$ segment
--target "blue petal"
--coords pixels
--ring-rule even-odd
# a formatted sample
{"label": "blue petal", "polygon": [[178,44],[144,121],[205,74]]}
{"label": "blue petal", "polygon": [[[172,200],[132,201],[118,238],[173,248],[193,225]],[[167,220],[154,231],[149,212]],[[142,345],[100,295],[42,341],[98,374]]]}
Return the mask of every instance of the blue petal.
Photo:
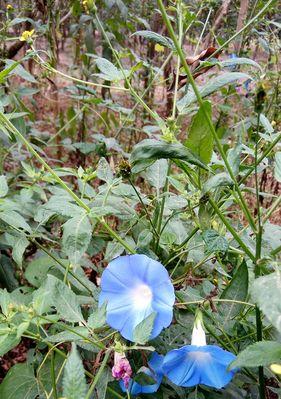
{"label": "blue petal", "polygon": [[[121,256],[112,261],[104,271],[101,280],[101,292],[99,298],[99,306],[107,301],[107,323],[112,327],[116,329],[127,339],[133,341],[133,335],[135,327],[153,312],[156,312],[155,321],[150,339],[155,337],[166,327],[171,323],[173,315],[173,306],[175,299],[174,289],[167,271],[160,263],[144,255],[135,255]],[[143,283],[151,289],[152,295],[151,302],[144,308],[136,308],[132,296],[132,291]]]}
{"label": "blue petal", "polygon": [[[137,395],[143,393],[153,393],[157,391],[162,381],[163,376],[162,365],[164,356],[158,354],[158,353],[154,352],[149,360],[148,364],[151,369],[147,368],[144,369],[144,373],[153,378],[156,382],[156,384],[150,385],[141,385],[131,380],[129,387],[129,392],[133,395]],[[120,381],[120,386],[124,393],[126,390],[123,381]]]}
{"label": "blue petal", "polygon": [[215,346],[208,345],[200,347],[189,345],[170,352],[164,357],[163,368],[164,374],[174,383],[179,386],[190,387],[198,384],[202,384],[219,389],[227,385],[231,380],[236,371],[227,371],[227,366],[236,358],[233,354]]}

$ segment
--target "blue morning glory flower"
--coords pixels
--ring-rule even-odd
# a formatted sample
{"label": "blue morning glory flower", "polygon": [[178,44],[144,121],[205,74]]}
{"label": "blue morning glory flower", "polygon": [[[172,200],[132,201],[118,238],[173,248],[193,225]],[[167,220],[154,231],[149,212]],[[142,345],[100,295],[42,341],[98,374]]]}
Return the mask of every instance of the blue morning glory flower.
{"label": "blue morning glory flower", "polygon": [[150,339],[154,338],[159,335],[162,329],[170,325],[173,315],[173,306],[175,299],[174,289],[167,271],[162,264],[144,255],[135,255],[121,256],[111,261],[103,273],[101,279],[101,291],[99,299],[99,305],[107,302],[107,323],[113,328],[119,331],[123,337],[134,342],[134,330],[136,326],[153,313],[155,313],[154,323]]}
{"label": "blue morning glory flower", "polygon": [[227,369],[230,363],[235,359],[235,355],[215,345],[206,345],[205,333],[202,327],[201,322],[197,322],[193,331],[191,345],[182,346],[184,347],[171,351],[165,356],[162,367],[165,375],[176,385],[186,387],[190,387],[201,384],[218,389],[222,388],[228,384],[235,374],[235,370],[228,371]]}
{"label": "blue morning glory flower", "polygon": [[[141,385],[138,383],[131,380],[129,384],[129,388],[128,389],[132,396],[133,395],[144,394],[149,393],[153,393],[157,391],[162,381],[163,376],[162,365],[164,356],[158,354],[158,353],[154,352],[151,357],[148,363],[149,368],[147,367],[141,369],[141,371],[154,379],[156,383],[152,385]],[[124,393],[127,391],[125,385],[123,381],[120,381],[120,386]]]}

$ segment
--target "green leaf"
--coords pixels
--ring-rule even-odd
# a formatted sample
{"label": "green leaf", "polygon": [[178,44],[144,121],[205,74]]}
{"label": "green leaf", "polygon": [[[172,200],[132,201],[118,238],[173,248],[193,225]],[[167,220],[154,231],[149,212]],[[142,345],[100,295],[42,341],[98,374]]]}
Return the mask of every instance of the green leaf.
{"label": "green leaf", "polygon": [[106,309],[107,305],[105,302],[102,306],[94,310],[89,317],[87,323],[90,328],[95,329],[102,327],[106,324]]}
{"label": "green leaf", "polygon": [[133,150],[131,154],[131,162],[133,166],[133,171],[135,174],[135,167],[139,171],[144,169],[156,159],[179,159],[198,166],[206,170],[208,169],[204,163],[194,154],[188,149],[180,143],[169,143],[164,141],[160,141],[153,139],[146,139],[136,145]]}
{"label": "green leaf", "polygon": [[68,358],[64,369],[63,386],[63,396],[68,399],[84,399],[87,391],[87,388],[84,369],[82,361],[78,352],[75,344],[72,344],[72,349],[70,354]]}
{"label": "green leaf", "polygon": [[228,241],[216,231],[211,229],[204,231],[202,235],[209,253],[218,253],[216,252],[225,253],[228,249],[228,245],[229,247]]}
{"label": "green leaf", "polygon": [[63,230],[62,245],[63,250],[67,255],[69,259],[72,264],[78,264],[80,260],[83,255],[87,250],[92,236],[92,227],[86,212],[82,216],[78,216],[68,220],[63,226]]}
{"label": "green leaf", "polygon": [[12,71],[12,74],[14,74],[29,82],[33,83],[37,83],[36,79],[21,65],[17,62],[13,60],[6,60],[6,64],[8,68],[14,66],[14,64],[16,64]]}
{"label": "green leaf", "polygon": [[12,235],[12,234],[5,233],[5,237],[7,242],[12,248],[12,256],[17,265],[21,267],[22,265],[23,255],[26,249],[29,245],[29,241],[27,239],[25,235],[17,234],[16,233]]}
{"label": "green leaf", "polygon": [[257,304],[271,323],[281,332],[281,303],[280,299],[281,281],[281,273],[278,271],[266,276],[260,277],[253,282],[251,289],[251,295],[253,299]]}
{"label": "green leaf", "polygon": [[6,178],[4,175],[1,175],[0,178],[0,198],[5,197],[7,195],[8,191],[8,186]]}
{"label": "green leaf", "polygon": [[164,187],[168,170],[168,163],[166,159],[160,159],[155,161],[152,165],[146,168],[143,174],[143,177],[147,180],[150,185],[154,187],[158,190]]}
{"label": "green leaf", "polygon": [[16,332],[5,333],[5,331],[9,330],[9,329],[6,324],[0,324],[0,356],[2,356],[15,347],[20,343],[20,336],[19,338]]}
{"label": "green leaf", "polygon": [[47,280],[49,281],[52,288],[52,305],[56,307],[57,311],[64,320],[72,322],[80,322],[84,321],[77,297],[74,293],[68,286],[58,279],[52,275],[48,275]]}
{"label": "green leaf", "polygon": [[270,134],[274,133],[274,129],[271,124],[267,117],[263,114],[260,114],[260,122],[263,127],[264,128],[266,133]]}
{"label": "green leaf", "polygon": [[10,258],[5,255],[1,255],[0,258],[0,281],[3,285],[6,288],[10,291],[11,291],[17,288],[19,284],[17,279],[16,279],[14,275],[15,267],[14,263],[12,262]]}
{"label": "green leaf", "polygon": [[281,359],[281,343],[273,341],[261,341],[249,346],[244,350],[238,354],[237,358],[231,363],[230,368],[250,367],[267,366],[273,363],[280,363]]}
{"label": "green leaf", "polygon": [[251,59],[242,57],[236,57],[238,58],[233,58],[222,61],[219,62],[219,65],[223,67],[231,67],[237,65],[249,65],[254,67],[262,71],[262,69],[260,65],[258,63]]}
{"label": "green leaf", "polygon": [[215,189],[219,187],[231,187],[233,184],[233,182],[228,173],[224,172],[222,172],[213,176],[205,182],[204,186],[203,187],[203,193],[205,193],[210,192],[210,193],[214,192]]}
{"label": "green leaf", "polygon": [[0,83],[3,83],[5,79],[10,73],[11,72],[19,65],[19,62],[18,61],[11,64],[10,65],[5,67],[5,69],[3,69],[0,73]]}
{"label": "green leaf", "polygon": [[227,154],[227,159],[229,163],[234,174],[235,175],[237,175],[239,173],[239,169],[241,161],[240,157],[242,150],[242,144],[240,139],[235,147],[230,149]]}
{"label": "green leaf", "polygon": [[44,280],[46,279],[49,269],[53,267],[56,263],[56,262],[46,255],[44,255],[36,258],[30,262],[29,262],[24,274],[24,275],[28,282],[34,286],[35,287],[40,287]]}
{"label": "green leaf", "polygon": [[146,30],[142,30],[144,31],[139,31],[135,32],[132,36],[140,36],[145,38],[146,39],[151,40],[165,47],[175,50],[175,48],[173,42],[169,37],[163,36],[159,34],[152,31]]}
{"label": "green leaf", "polygon": [[83,340],[81,336],[77,335],[80,334],[86,337],[90,336],[89,335],[89,331],[86,327],[82,327],[78,326],[76,327],[72,327],[73,332],[67,331],[63,331],[59,333],[46,337],[46,341],[56,343],[79,341]]}
{"label": "green leaf", "polygon": [[[247,74],[239,72],[228,72],[230,73],[225,73],[215,77],[215,78],[211,79],[203,86],[199,87],[199,91],[202,98],[203,98],[219,90],[223,87],[230,84],[235,82],[241,79],[251,79],[251,77]],[[187,107],[197,99],[197,98],[193,90],[190,88],[185,96],[176,103],[180,113],[184,113],[187,112]]]}
{"label": "green leaf", "polygon": [[33,368],[25,364],[15,364],[9,371],[5,377],[0,387],[0,395],[1,399],[34,399],[38,397],[39,393],[37,381],[34,375]]}
{"label": "green leaf", "polygon": [[[101,72],[100,74],[95,74],[100,78],[109,81],[116,81],[123,80],[124,78],[123,72],[114,66],[110,61],[106,59],[101,57],[97,57],[96,62],[96,64],[98,68]],[[125,70],[125,75],[127,76],[129,75],[129,71]]]}
{"label": "green leaf", "polygon": [[105,158],[101,158],[99,161],[96,172],[97,173],[97,177],[101,180],[104,181],[109,184],[113,181],[114,177],[113,173],[108,163]]}
{"label": "green leaf", "polygon": [[193,119],[188,135],[188,137],[184,144],[187,147],[195,154],[205,163],[208,164],[211,159],[213,151],[213,136],[211,132],[208,124],[204,115],[204,110],[208,115],[211,120],[211,113],[212,115],[211,103],[208,101],[204,101],[204,102]]}
{"label": "green leaf", "polygon": [[30,227],[26,222],[24,218],[18,213],[12,210],[6,210],[0,212],[0,219],[2,220],[9,225],[17,228],[22,229],[31,233],[32,231]]}
{"label": "green leaf", "polygon": [[277,152],[275,155],[275,162],[274,175],[275,179],[279,182],[281,182],[281,152]]}
{"label": "green leaf", "polygon": [[[244,301],[247,299],[248,291],[248,270],[246,262],[245,263],[244,259],[236,271],[229,285],[225,288],[220,297],[222,299],[228,299],[240,301]],[[235,317],[241,312],[245,305],[234,303],[219,303],[218,307],[223,316],[223,325],[226,325],[229,321]]]}
{"label": "green leaf", "polygon": [[156,317],[156,313],[154,312],[153,312],[146,318],[135,327],[133,336],[134,340],[134,342],[141,344],[145,344],[149,339],[151,335],[153,329],[155,317]]}

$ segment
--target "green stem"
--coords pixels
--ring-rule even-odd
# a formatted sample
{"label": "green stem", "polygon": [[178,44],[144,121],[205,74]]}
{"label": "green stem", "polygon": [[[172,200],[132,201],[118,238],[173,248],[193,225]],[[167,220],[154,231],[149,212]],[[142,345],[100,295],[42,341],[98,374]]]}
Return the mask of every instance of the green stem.
{"label": "green stem", "polygon": [[[255,277],[257,278],[260,276],[261,272],[260,268],[259,261],[261,257],[262,237],[262,225],[260,205],[259,192],[258,166],[257,164],[258,156],[258,142],[260,122],[260,112],[258,112],[257,121],[257,128],[255,144],[255,181],[256,197],[257,219],[256,245],[255,264]],[[262,366],[258,367],[259,373],[259,389],[260,399],[266,399],[266,389],[265,384],[264,371]],[[262,323],[261,313],[258,307],[256,305],[256,323],[257,341],[262,341],[263,338],[262,329],[263,328]]]}
{"label": "green stem", "polygon": [[249,257],[252,261],[255,261],[255,257],[240,237],[239,235],[231,225],[224,215],[223,214],[218,206],[215,201],[211,198],[209,198],[209,202],[212,207],[227,229],[232,235],[233,237],[244,251]]}
{"label": "green stem", "polygon": [[[256,305],[251,303],[237,300],[227,299],[216,298],[212,298],[211,300],[212,302],[225,303],[234,303],[243,305],[251,307],[255,307]],[[185,306],[189,305],[202,304],[206,302],[208,302],[208,300],[198,300],[196,301],[180,302],[176,303],[176,306],[187,305]]]}
{"label": "green stem", "polygon": [[142,199],[141,196],[137,190],[135,186],[130,178],[128,178],[129,182],[130,183],[138,198],[140,202],[141,203],[146,215],[151,226],[156,237],[160,236],[159,235],[159,234],[155,228],[155,227],[148,212],[147,208]]}
{"label": "green stem", "polygon": [[101,376],[103,371],[105,368],[107,364],[108,359],[110,354],[110,350],[108,350],[105,354],[104,358],[101,364],[97,373],[94,378],[92,383],[85,398],[86,399],[91,399],[92,394]]}
{"label": "green stem", "polygon": [[56,374],[55,370],[54,355],[54,351],[52,351],[51,354],[51,378],[53,390],[53,397],[54,399],[58,399],[57,389],[56,382]]}
{"label": "green stem", "polygon": [[[83,208],[89,214],[92,209],[86,205],[67,185],[56,173],[37,152],[29,142],[14,126],[4,114],[0,111],[0,121],[8,131],[12,132],[13,134],[21,140],[31,153],[31,154],[35,156],[38,160],[44,167],[52,176],[56,182],[64,188],[81,208]],[[95,215],[95,219],[97,219],[113,238],[114,238],[130,253],[135,253],[135,251],[114,231],[111,228],[103,219]]]}
{"label": "green stem", "polygon": [[174,31],[162,0],[157,0],[164,22],[166,26],[180,58],[189,82],[192,87],[197,99],[198,103],[202,109],[203,114],[211,132],[219,152],[224,162],[226,168],[232,180],[236,190],[241,202],[242,208],[247,218],[253,219],[241,192],[235,176],[229,163],[222,144],[221,145],[220,139],[215,129],[211,119],[209,115],[204,106],[204,103],[198,88],[196,84],[190,69],[188,65],[183,51],[179,42],[178,41]]}
{"label": "green stem", "polygon": [[168,178],[171,168],[171,160],[169,160],[168,168],[166,178],[165,184],[163,190],[163,194],[162,192],[163,197],[161,202],[159,215],[158,218],[157,228],[158,234],[158,238],[156,244],[156,253],[158,249],[161,236],[161,232],[162,222],[165,205],[166,195],[165,195],[168,189],[169,182]]}
{"label": "green stem", "polygon": [[[66,270],[68,268],[65,265],[42,245],[35,239],[31,239],[31,241],[35,243],[36,247],[37,246],[51,258],[57,263],[64,269]],[[75,273],[70,270],[68,270],[68,273],[82,285],[88,292],[88,293],[92,295],[92,291]],[[27,238],[29,239],[28,235]]]}
{"label": "green stem", "polygon": [[156,112],[150,109],[150,108],[145,102],[137,93],[132,86],[128,78],[120,61],[118,54],[115,49],[114,49],[101,21],[100,20],[96,10],[95,8],[94,14],[98,27],[99,28],[107,43],[110,48],[123,75],[125,83],[131,94],[135,99],[138,103],[140,103],[143,107],[148,113],[157,123],[162,132],[165,133],[166,129],[166,126],[164,122]]}

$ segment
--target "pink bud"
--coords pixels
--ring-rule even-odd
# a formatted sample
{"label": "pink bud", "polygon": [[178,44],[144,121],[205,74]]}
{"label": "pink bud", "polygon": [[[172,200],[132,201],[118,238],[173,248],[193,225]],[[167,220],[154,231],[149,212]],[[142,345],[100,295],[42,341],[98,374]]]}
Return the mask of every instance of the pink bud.
{"label": "pink bud", "polygon": [[130,380],[132,374],[132,370],[129,362],[125,355],[121,355],[117,353],[115,353],[114,365],[112,369],[112,376],[118,380],[122,379],[126,388],[128,388]]}

